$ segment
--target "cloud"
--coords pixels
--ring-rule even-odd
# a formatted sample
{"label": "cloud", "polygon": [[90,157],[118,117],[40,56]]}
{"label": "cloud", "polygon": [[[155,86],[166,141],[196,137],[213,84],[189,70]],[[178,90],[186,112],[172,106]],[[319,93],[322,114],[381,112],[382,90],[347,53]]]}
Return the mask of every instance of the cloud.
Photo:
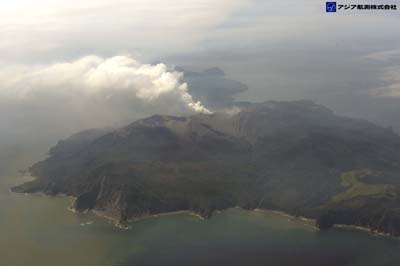
{"label": "cloud", "polygon": [[143,64],[128,56],[120,56],[105,58],[94,56],[87,56],[71,62],[63,62],[46,65],[26,65],[4,66],[0,67],[0,127],[3,137],[12,127],[12,135],[16,132],[30,132],[34,129],[40,129],[44,132],[62,130],[69,132],[97,126],[106,126],[115,122],[130,121],[138,117],[155,113],[168,114],[182,114],[198,112],[209,113],[211,112],[199,102],[195,102],[188,92],[187,84],[182,81],[183,73],[169,70],[165,64]]}
{"label": "cloud", "polygon": [[194,101],[188,90],[188,85],[183,80],[183,73],[169,69],[165,64],[143,64],[129,56],[118,56],[106,58],[95,56],[86,56],[72,61],[41,65],[22,64],[12,65],[0,65],[0,152],[0,168],[14,161],[32,164],[34,155],[44,154],[47,149],[57,141],[79,131],[90,128],[113,126],[119,126],[133,121],[139,118],[154,114],[166,114],[175,115],[192,114],[197,112],[206,113],[211,113],[200,101]]}
{"label": "cloud", "polygon": [[370,93],[372,96],[383,97],[391,97],[400,98],[400,68],[395,66],[391,67],[385,67],[380,76],[380,79],[386,84],[376,89],[371,90]]}
{"label": "cloud", "polygon": [[0,34],[2,38],[0,45],[1,60],[23,62],[27,61],[40,62],[53,60],[57,58],[72,58],[92,53],[104,55],[125,53],[134,54],[136,58],[140,56],[146,60],[157,59],[162,55],[192,50],[201,41],[205,39],[209,31],[229,18],[236,11],[249,4],[253,0],[174,0],[170,1],[158,0],[91,0],[85,1],[49,0],[15,0],[0,2]]}
{"label": "cloud", "polygon": [[400,49],[391,49],[389,50],[383,50],[376,52],[370,53],[362,57],[369,63],[377,63],[379,72],[378,70],[377,76],[380,81],[381,85],[368,91],[371,96],[386,98],[400,98],[400,69],[399,65],[400,61]]}
{"label": "cloud", "polygon": [[400,49],[394,49],[392,50],[387,50],[370,53],[364,56],[363,58],[380,62],[391,62],[394,60],[399,60],[400,58]]}
{"label": "cloud", "polygon": [[[304,98],[321,99],[337,111],[346,110],[343,106],[347,102],[347,114],[352,112],[359,116],[377,113],[378,107],[372,110],[369,100],[378,101],[385,109],[389,100],[398,105],[398,82],[395,57],[399,36],[393,35],[393,29],[400,27],[400,21],[394,12],[340,12],[334,15],[325,13],[324,2],[313,0],[306,1],[224,0],[89,0],[83,1],[51,0],[15,0],[0,2],[0,82],[0,141],[11,136],[44,136],[57,132],[59,138],[81,129],[107,125],[119,121],[127,122],[154,113],[176,114],[203,108],[198,99],[207,107],[224,105],[237,97],[251,101],[300,99]],[[168,65],[186,65],[200,70],[219,65],[227,72],[226,77],[213,77],[207,74],[199,77],[182,76],[169,69],[154,65],[149,66],[150,70],[160,74],[158,85],[145,86],[152,78],[147,75],[130,75],[123,71],[113,73],[112,78],[104,78],[111,68],[109,59],[116,54],[129,54],[140,61],[149,62],[160,60]],[[366,103],[362,112],[358,110],[361,104],[353,104],[360,94]],[[249,90],[239,95],[246,87],[231,80],[239,80],[249,86]],[[384,97],[371,97],[366,92],[370,91]],[[369,57],[367,63],[362,56],[371,53],[377,53]],[[133,82],[136,86],[134,90],[125,85]],[[89,54],[96,54],[102,57],[85,57]],[[397,111],[392,120],[398,119]],[[71,57],[83,59],[71,61]],[[168,73],[163,79],[161,73]]]}

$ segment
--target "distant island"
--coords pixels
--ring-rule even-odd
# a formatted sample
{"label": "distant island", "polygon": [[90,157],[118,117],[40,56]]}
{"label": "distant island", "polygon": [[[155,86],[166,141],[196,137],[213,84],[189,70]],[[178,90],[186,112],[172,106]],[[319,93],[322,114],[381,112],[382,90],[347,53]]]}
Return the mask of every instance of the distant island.
{"label": "distant island", "polygon": [[190,211],[208,219],[215,211],[237,206],[246,209],[269,209],[283,211],[292,215],[316,219],[319,228],[327,229],[337,224],[366,227],[373,231],[400,236],[400,137],[389,128],[383,128],[361,119],[355,119],[338,116],[328,109],[309,101],[278,102],[272,101],[263,103],[238,103],[235,113],[198,114],[186,117],[165,116],[157,115],[137,121],[121,129],[95,129],[76,134],[60,142],[49,151],[49,158],[32,166],[29,170],[36,180],[13,188],[13,192],[26,193],[42,192],[50,195],[65,194],[76,198],[74,208],[79,211],[92,210],[116,220],[119,226],[126,226],[128,221],[150,215],[180,211]]}

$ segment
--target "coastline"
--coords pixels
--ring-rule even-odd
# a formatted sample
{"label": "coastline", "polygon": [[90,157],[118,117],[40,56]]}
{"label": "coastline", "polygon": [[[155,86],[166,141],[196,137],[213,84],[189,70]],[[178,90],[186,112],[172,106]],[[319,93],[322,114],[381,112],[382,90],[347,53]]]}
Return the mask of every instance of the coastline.
{"label": "coastline", "polygon": [[[106,211],[94,210],[79,211],[73,208],[76,197],[70,195],[64,194],[49,195],[42,192],[30,193],[23,193],[13,192],[10,187],[9,192],[26,195],[32,195],[48,197],[50,198],[55,197],[62,197],[71,199],[70,205],[67,209],[72,212],[77,213],[86,213],[91,212],[97,216],[112,221],[113,225],[118,228],[123,229],[130,229],[130,224],[138,221],[157,218],[165,216],[176,215],[187,215],[194,216],[202,220],[207,220],[199,214],[190,210],[184,210],[169,212],[165,212],[154,214],[150,214],[132,218],[122,222],[116,217]],[[291,219],[304,222],[304,225],[310,227],[314,230],[320,230],[316,225],[316,220],[302,216],[298,216],[292,215],[283,211],[276,210],[270,209],[263,209],[257,208],[249,211],[268,213],[272,213],[278,215]],[[371,228],[354,225],[339,224],[335,224],[332,228],[347,229],[356,230],[365,232],[373,236],[380,236],[393,238],[400,239],[400,238],[386,233],[370,229]],[[24,181],[19,184],[36,179],[34,176],[29,175],[25,175],[20,177]],[[217,213],[227,210],[216,210],[213,212]],[[231,208],[241,208],[236,206]]]}
{"label": "coastline", "polygon": [[193,216],[201,220],[205,220],[205,218],[204,218],[198,214],[192,211],[186,210],[177,211],[160,213],[156,214],[150,214],[132,218],[127,220],[126,222],[121,223],[121,221],[120,220],[104,211],[95,210],[91,210],[92,213],[99,217],[112,221],[114,226],[120,229],[131,229],[130,224],[130,223],[134,223],[140,221],[151,219],[154,219],[166,216],[180,215],[184,215]]}
{"label": "coastline", "polygon": [[129,223],[133,223],[139,221],[157,218],[165,216],[178,215],[187,215],[196,217],[201,220],[205,220],[206,219],[199,214],[189,210],[182,210],[178,211],[166,212],[154,214],[150,214],[132,218],[126,221],[122,222],[115,216],[106,211],[99,210],[93,209],[91,210],[79,211],[74,208],[74,203],[77,198],[72,196],[64,195],[71,199],[70,205],[68,208],[68,210],[74,213],[88,213],[90,212],[99,217],[108,220],[112,222],[114,226],[120,229],[130,229]]}
{"label": "coastline", "polygon": [[298,216],[292,215],[283,211],[281,211],[270,209],[263,209],[257,208],[253,210],[251,210],[251,211],[263,213],[267,213],[266,214],[270,213],[284,217],[295,221],[299,221],[303,222],[303,225],[311,228],[316,231],[320,230],[316,225],[316,220],[311,218],[309,218],[302,216]]}
{"label": "coastline", "polygon": [[354,225],[336,224],[335,223],[334,228],[347,229],[362,231],[367,233],[373,236],[378,236],[387,237],[391,238],[400,239],[400,237],[397,237],[390,234],[374,230],[371,229],[367,227],[365,227]]}
{"label": "coastline", "polygon": [[[343,229],[347,229],[365,232],[372,236],[380,236],[393,238],[400,239],[400,237],[396,237],[387,233],[382,232],[378,231],[375,231],[367,227],[365,227],[354,225],[338,224],[334,224],[333,228]],[[275,214],[283,216],[291,219],[304,221],[308,223],[307,225],[312,227],[320,231],[320,230],[316,224],[316,219],[309,218],[302,216],[294,216],[282,211],[267,209],[254,209],[254,211],[261,212],[271,212]]]}

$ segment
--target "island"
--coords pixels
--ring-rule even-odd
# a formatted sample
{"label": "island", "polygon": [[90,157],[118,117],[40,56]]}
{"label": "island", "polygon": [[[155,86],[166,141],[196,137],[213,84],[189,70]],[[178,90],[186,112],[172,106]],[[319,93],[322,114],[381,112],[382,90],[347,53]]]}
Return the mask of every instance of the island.
{"label": "island", "polygon": [[365,227],[372,231],[396,236],[400,235],[400,138],[391,128],[383,128],[362,119],[347,118],[337,115],[327,108],[310,101],[270,101],[262,103],[236,103],[235,112],[218,112],[211,114],[197,114],[184,117],[156,115],[136,121],[120,129],[95,129],[82,132],[61,141],[49,151],[49,158],[34,165],[29,169],[35,180],[11,189],[19,193],[43,193],[51,195],[64,194],[75,198],[74,209],[78,211],[91,210],[115,220],[117,225],[125,227],[128,221],[152,215],[181,211],[187,211],[208,219],[215,211],[235,207],[247,209],[271,209],[285,212],[292,215],[315,219],[319,228],[326,229],[338,224]]}

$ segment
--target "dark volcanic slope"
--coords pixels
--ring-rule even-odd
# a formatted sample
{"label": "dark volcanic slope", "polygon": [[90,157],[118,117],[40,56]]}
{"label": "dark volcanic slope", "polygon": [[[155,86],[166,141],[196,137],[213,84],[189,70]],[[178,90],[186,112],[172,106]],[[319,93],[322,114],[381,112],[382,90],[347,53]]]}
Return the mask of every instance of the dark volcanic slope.
{"label": "dark volcanic slope", "polygon": [[42,191],[49,194],[64,193],[78,197],[74,206],[79,210],[92,209],[104,212],[124,222],[129,219],[157,213],[181,210],[192,210],[207,218],[214,210],[237,206],[245,208],[271,208],[318,219],[321,228],[327,228],[336,223],[361,225],[396,235],[400,234],[400,217],[398,193],[400,166],[400,138],[390,130],[376,126],[364,120],[351,119],[337,116],[327,109],[308,101],[291,102],[272,102],[244,105],[242,111],[234,115],[218,114],[187,117],[155,116],[135,122],[128,126],[109,133],[84,133],[62,142],[52,149],[48,159],[31,167],[31,173],[39,178],[35,181],[13,189],[17,192],[35,192]]}

